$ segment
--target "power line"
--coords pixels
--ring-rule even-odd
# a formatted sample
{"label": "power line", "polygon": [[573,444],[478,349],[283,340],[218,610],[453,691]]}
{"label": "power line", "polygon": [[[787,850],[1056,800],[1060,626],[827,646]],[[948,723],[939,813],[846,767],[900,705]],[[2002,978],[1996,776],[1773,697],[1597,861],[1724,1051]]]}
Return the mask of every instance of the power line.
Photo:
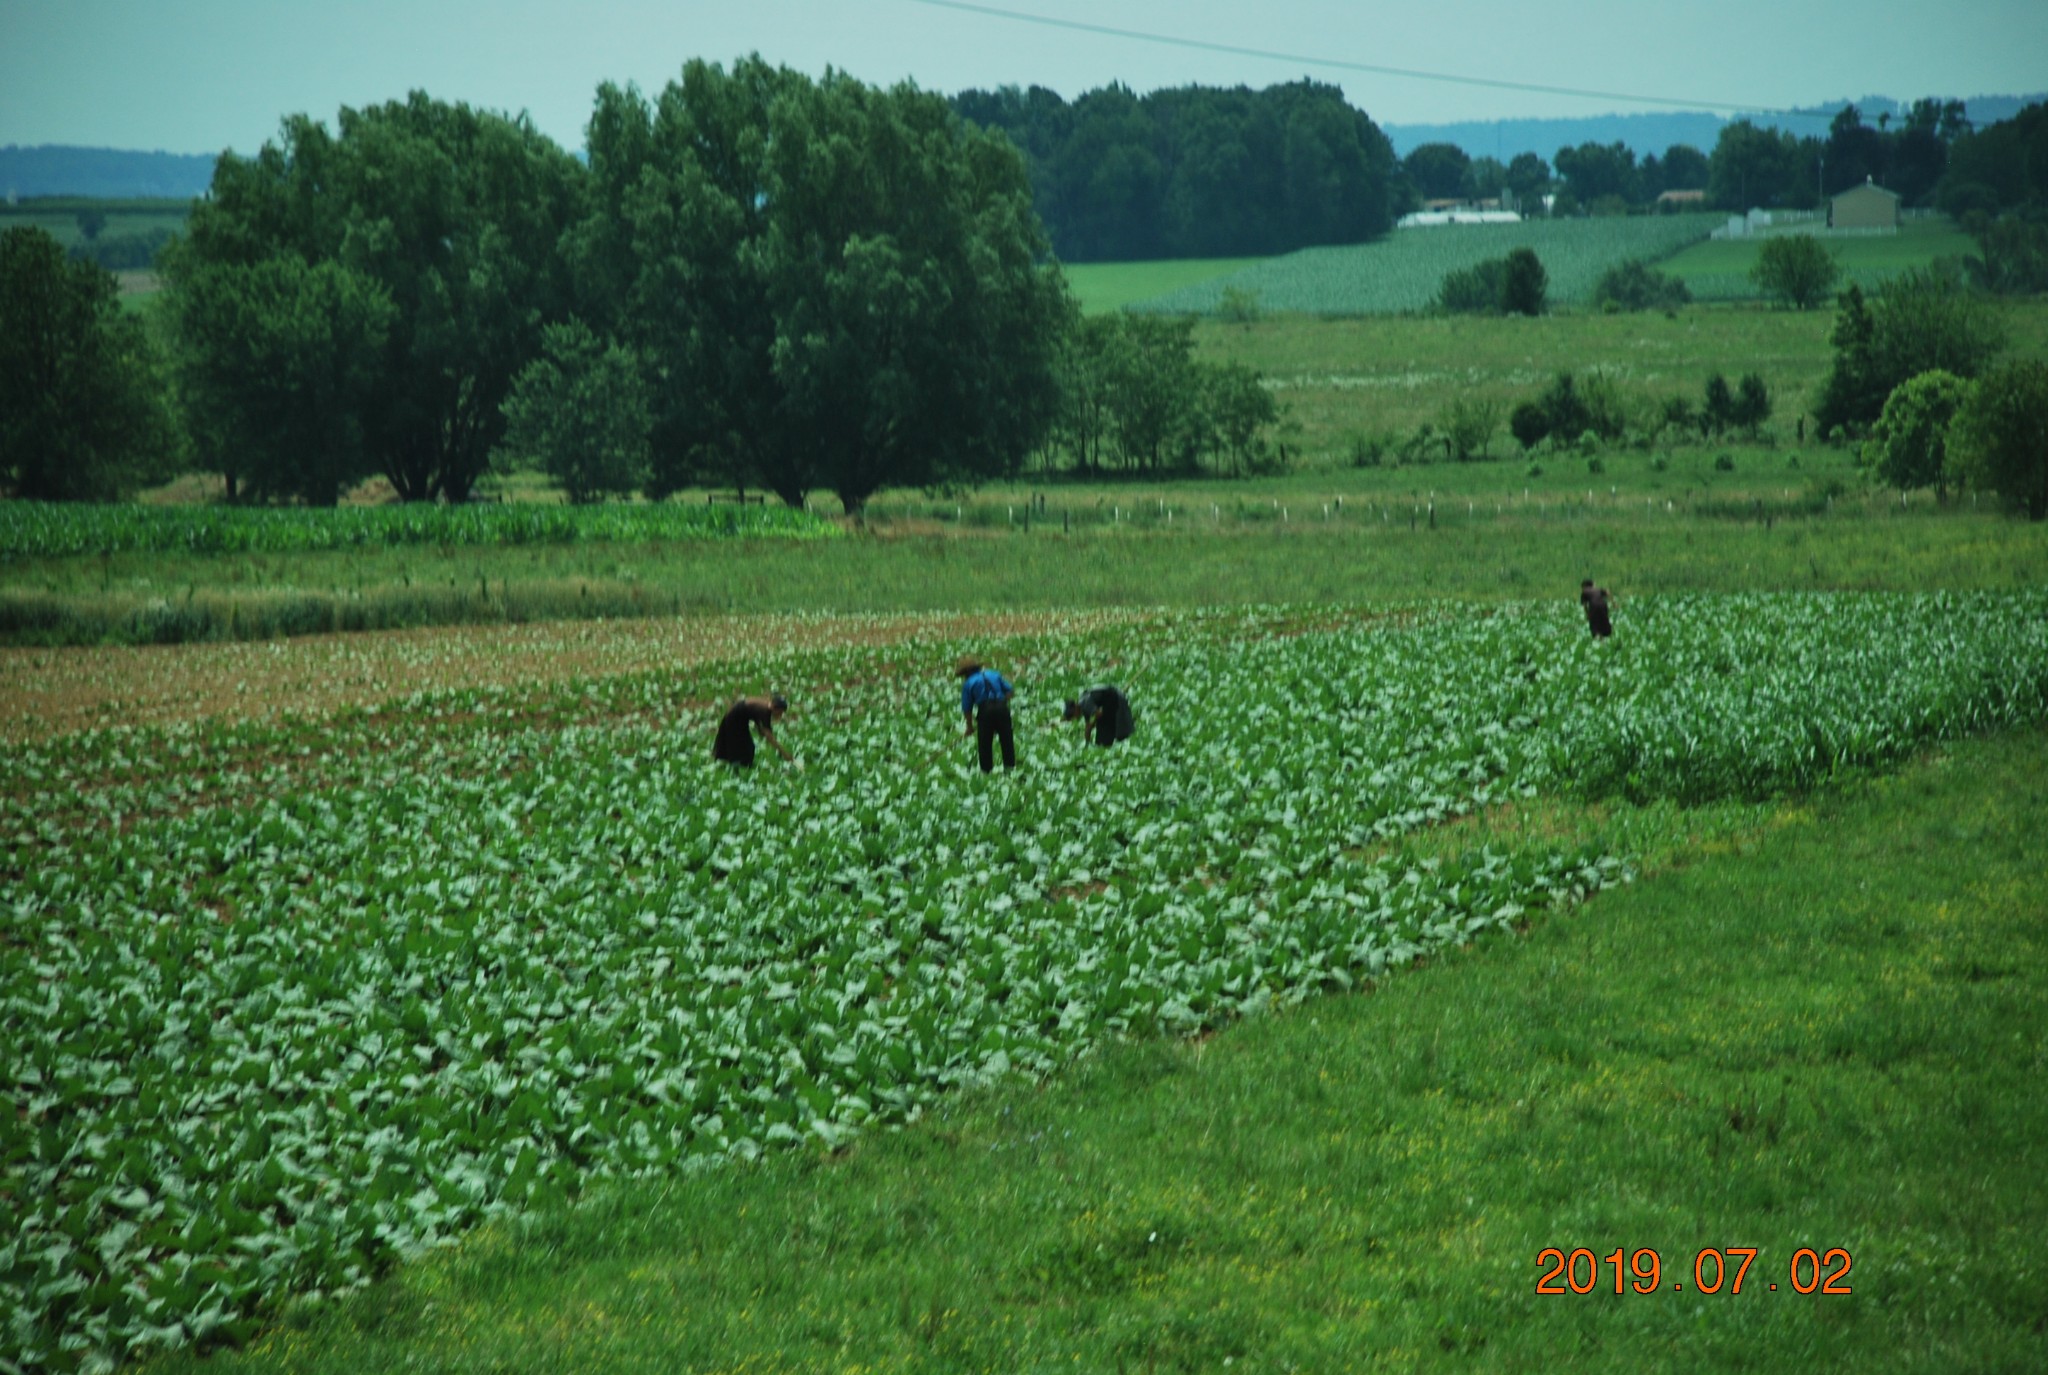
{"label": "power line", "polygon": [[909,0],[927,6],[1045,26],[1183,48],[1378,75],[1521,92],[1589,98],[1694,110],[1721,110],[1786,117],[1826,119],[1832,117],[1824,113],[1763,107],[1738,103],[1653,96],[1444,73],[1274,51],[1050,17],[954,0]]}

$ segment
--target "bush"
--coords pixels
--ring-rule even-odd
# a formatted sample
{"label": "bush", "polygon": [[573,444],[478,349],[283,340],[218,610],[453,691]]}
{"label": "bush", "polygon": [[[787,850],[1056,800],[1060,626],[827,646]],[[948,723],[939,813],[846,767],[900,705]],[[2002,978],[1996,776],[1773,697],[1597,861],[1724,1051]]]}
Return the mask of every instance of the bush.
{"label": "bush", "polygon": [[1714,467],[1716,471],[1731,472],[1735,470],[1735,464],[1731,454],[1724,452],[1716,456]]}
{"label": "bush", "polygon": [[1949,449],[1961,474],[1970,481],[1997,493],[2008,507],[2025,512],[2030,520],[2048,519],[2048,364],[2030,360],[2005,365],[1983,378],[1959,410],[1950,428]]}
{"label": "bush", "polygon": [[1501,312],[1502,282],[1506,267],[1505,259],[1483,261],[1469,268],[1455,270],[1445,275],[1440,287],[1438,305],[1443,312],[1453,314],[1496,314]]}
{"label": "bush", "polygon": [[1840,272],[1834,257],[1818,239],[1806,234],[1789,234],[1765,239],[1751,273],[1752,280],[1768,294],[1799,310],[1809,309],[1825,300]]}
{"label": "bush", "polygon": [[1505,261],[1501,287],[1500,309],[1503,313],[1538,316],[1546,309],[1547,275],[1533,248],[1519,247],[1509,253]]}
{"label": "bush", "polygon": [[1452,457],[1461,462],[1483,457],[1499,422],[1499,406],[1493,401],[1462,395],[1451,403],[1441,420],[1443,433],[1449,444]]}
{"label": "bush", "polygon": [[1381,467],[1391,446],[1390,441],[1383,435],[1359,433],[1352,436],[1349,442],[1348,459],[1353,468]]}
{"label": "bush", "polygon": [[1862,462],[1873,467],[1886,482],[1902,490],[1934,486],[1938,501],[1945,502],[1948,487],[1955,478],[1948,461],[1950,425],[1967,401],[1976,384],[1937,369],[1909,379],[1893,391],[1862,454]]}
{"label": "bush", "polygon": [[1550,421],[1545,407],[1535,400],[1519,402],[1512,410],[1509,420],[1510,431],[1525,450],[1533,449],[1550,434]]}
{"label": "bush", "polygon": [[1853,282],[1843,295],[1830,339],[1836,354],[1814,414],[1822,435],[1857,432],[1879,420],[1884,403],[1897,386],[1917,374],[1938,369],[1966,378],[1979,377],[2004,345],[2004,331],[1998,319],[1966,291],[1953,272],[1926,270],[1906,273],[1889,281],[1876,300],[1868,300]]}
{"label": "bush", "polygon": [[1683,282],[1659,272],[1640,260],[1630,260],[1607,270],[1594,286],[1593,299],[1596,305],[1616,310],[1635,311],[1658,309],[1671,310],[1692,300],[1689,290]]}

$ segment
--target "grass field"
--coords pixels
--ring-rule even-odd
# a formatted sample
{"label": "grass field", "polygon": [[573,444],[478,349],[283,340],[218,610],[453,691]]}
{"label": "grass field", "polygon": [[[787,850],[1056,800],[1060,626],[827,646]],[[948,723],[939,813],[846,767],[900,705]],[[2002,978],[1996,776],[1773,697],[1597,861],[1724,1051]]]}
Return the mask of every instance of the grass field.
{"label": "grass field", "polygon": [[67,199],[54,206],[32,200],[14,205],[0,204],[0,232],[17,227],[37,227],[46,231],[67,249],[84,241],[77,219],[80,212],[89,208],[105,217],[100,237],[140,234],[159,229],[181,231],[189,216],[191,202],[178,200],[101,200]]}
{"label": "grass field", "polygon": [[[1824,235],[1821,240],[1840,265],[1843,285],[1852,280],[1870,292],[1899,272],[1926,267],[1943,258],[1961,258],[1977,253],[1976,241],[1947,219],[1906,220],[1896,235]],[[1760,299],[1763,294],[1749,276],[1762,245],[1762,238],[1707,241],[1687,247],[1659,266],[1661,270],[1684,281],[1697,300],[1708,301]]]}
{"label": "grass field", "polygon": [[1140,308],[1165,312],[1214,314],[1227,288],[1248,293],[1260,308],[1274,312],[1331,315],[1399,314],[1429,309],[1446,274],[1525,246],[1534,249],[1546,268],[1550,301],[1566,305],[1583,303],[1602,272],[1632,257],[1656,261],[1705,236],[1720,222],[1715,216],[1684,215],[1552,221],[1533,220],[1511,225],[1453,225],[1397,230],[1369,244],[1309,249],[1265,261],[1235,273],[1171,291],[1137,303]]}
{"label": "grass field", "polygon": [[1215,259],[1211,260],[1174,260],[1132,263],[1067,264],[1062,267],[1072,291],[1086,315],[1106,312],[1244,270],[1261,259]]}

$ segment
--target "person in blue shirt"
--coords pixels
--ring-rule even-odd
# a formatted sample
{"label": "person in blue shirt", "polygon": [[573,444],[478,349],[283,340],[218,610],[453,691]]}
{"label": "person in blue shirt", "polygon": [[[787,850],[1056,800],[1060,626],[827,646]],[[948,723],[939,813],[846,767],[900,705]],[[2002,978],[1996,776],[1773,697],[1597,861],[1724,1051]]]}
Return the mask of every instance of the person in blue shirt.
{"label": "person in blue shirt", "polygon": [[986,667],[974,656],[961,656],[956,665],[956,675],[963,679],[961,704],[965,725],[963,733],[976,735],[980,768],[985,773],[993,771],[993,744],[1000,739],[1003,763],[1006,770],[1015,768],[1014,727],[1009,703],[1012,687],[999,673]]}

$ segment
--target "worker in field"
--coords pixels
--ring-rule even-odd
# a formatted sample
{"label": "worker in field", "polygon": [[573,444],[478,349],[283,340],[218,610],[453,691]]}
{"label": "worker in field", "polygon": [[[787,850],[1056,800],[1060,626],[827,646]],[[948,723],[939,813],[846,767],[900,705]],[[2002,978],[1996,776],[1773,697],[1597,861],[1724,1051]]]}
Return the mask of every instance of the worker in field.
{"label": "worker in field", "polygon": [[720,720],[712,751],[714,760],[743,768],[752,767],[756,751],[755,730],[790,763],[800,770],[802,766],[775,735],[773,725],[782,720],[788,709],[788,703],[782,695],[738,697]]}
{"label": "worker in field", "polygon": [[1003,763],[1006,770],[1015,768],[1014,729],[1010,705],[1013,688],[998,672],[984,666],[978,658],[970,655],[960,657],[955,666],[956,675],[962,679],[961,707],[965,723],[964,734],[976,735],[980,768],[985,774],[993,770],[994,743],[1000,740]]}
{"label": "worker in field", "polygon": [[1596,638],[1606,638],[1612,636],[1612,626],[1610,614],[1610,595],[1606,589],[1596,586],[1591,578],[1582,579],[1580,598],[1581,604],[1586,616],[1590,632]]}
{"label": "worker in field", "polygon": [[1086,689],[1077,699],[1066,700],[1063,710],[1063,721],[1081,721],[1083,738],[1092,735],[1095,746],[1106,748],[1131,737],[1134,727],[1133,713],[1127,696],[1114,685],[1103,684]]}

